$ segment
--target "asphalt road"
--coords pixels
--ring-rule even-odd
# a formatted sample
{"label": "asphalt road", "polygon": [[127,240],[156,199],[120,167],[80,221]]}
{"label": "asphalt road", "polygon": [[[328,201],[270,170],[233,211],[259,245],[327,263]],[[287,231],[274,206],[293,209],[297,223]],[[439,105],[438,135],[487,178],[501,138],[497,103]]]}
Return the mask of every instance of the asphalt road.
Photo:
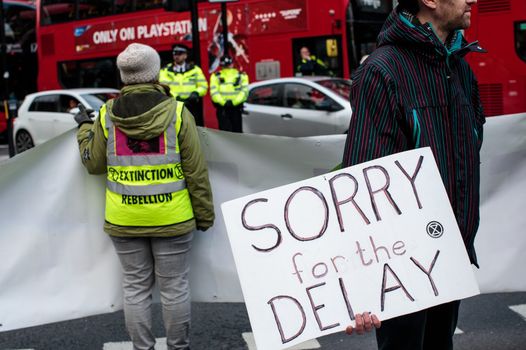
{"label": "asphalt road", "polygon": [[[463,301],[458,325],[459,333],[455,335],[455,350],[526,350],[526,293],[508,293],[483,295]],[[128,340],[124,325],[122,311],[108,314],[24,329],[0,333],[0,349],[76,350],[123,349],[131,349],[131,344],[116,344]],[[251,332],[249,321],[244,304],[238,303],[194,303],[192,311],[192,324],[191,337],[193,350],[243,350],[250,349],[242,334]],[[374,334],[359,336],[347,336],[341,332],[318,339],[319,347],[303,347],[303,349],[346,350],[356,349],[365,350],[376,349]],[[164,337],[159,304],[154,305],[154,332],[157,337]],[[514,311],[509,306],[522,313]]]}
{"label": "asphalt road", "polygon": [[0,144],[0,161],[9,158],[8,146],[5,144]]}

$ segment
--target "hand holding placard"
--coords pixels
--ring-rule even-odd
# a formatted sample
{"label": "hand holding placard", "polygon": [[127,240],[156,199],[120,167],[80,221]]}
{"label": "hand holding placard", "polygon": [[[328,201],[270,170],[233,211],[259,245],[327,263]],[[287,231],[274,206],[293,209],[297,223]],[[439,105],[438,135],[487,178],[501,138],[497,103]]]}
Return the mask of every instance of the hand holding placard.
{"label": "hand holding placard", "polygon": [[381,322],[376,315],[372,314],[368,312],[365,312],[361,314],[356,314],[355,328],[351,325],[347,326],[345,332],[350,335],[354,333],[361,334],[372,331],[374,327],[375,328],[381,328]]}

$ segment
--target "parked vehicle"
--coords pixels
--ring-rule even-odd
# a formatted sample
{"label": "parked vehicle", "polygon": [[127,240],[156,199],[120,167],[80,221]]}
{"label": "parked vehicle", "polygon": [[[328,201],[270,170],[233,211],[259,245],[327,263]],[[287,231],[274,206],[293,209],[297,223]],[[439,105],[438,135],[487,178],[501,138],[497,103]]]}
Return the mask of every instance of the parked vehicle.
{"label": "parked vehicle", "polygon": [[289,78],[274,79],[250,84],[249,95],[245,107],[243,118],[243,132],[250,133],[276,135],[298,137],[331,134],[341,134],[347,132],[352,112],[349,100],[351,82],[347,79],[323,77],[293,77]]}
{"label": "parked vehicle", "polygon": [[90,109],[98,113],[98,111],[105,101],[118,95],[119,90],[107,88],[84,88],[82,89],[54,90],[39,92],[27,95],[20,107],[18,111],[18,116],[14,121],[14,136],[16,152],[20,153],[59,135],[77,125],[72,116],[78,112],[77,104],[82,103],[86,109]]}

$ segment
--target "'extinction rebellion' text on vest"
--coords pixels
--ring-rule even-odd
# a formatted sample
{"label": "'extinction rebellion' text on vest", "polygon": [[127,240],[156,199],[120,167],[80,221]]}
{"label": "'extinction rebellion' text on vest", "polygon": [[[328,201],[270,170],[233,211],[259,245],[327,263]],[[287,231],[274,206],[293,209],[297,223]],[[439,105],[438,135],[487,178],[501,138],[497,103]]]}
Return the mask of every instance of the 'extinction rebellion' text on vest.
{"label": "'extinction rebellion' text on vest", "polygon": [[173,199],[173,193],[165,193],[167,194],[149,195],[122,195],[122,204],[129,205],[142,205],[155,204],[159,204],[167,202],[171,202]]}
{"label": "'extinction rebellion' text on vest", "polygon": [[[113,167],[109,167],[108,172],[112,180],[116,182],[150,182],[169,179],[174,179],[181,180],[185,178],[180,164],[175,164],[177,165],[168,168],[164,168],[132,170],[119,170]],[[148,195],[122,195],[122,204],[129,205],[138,205],[161,204],[167,202],[171,202],[173,199],[173,193],[164,193],[166,194]]]}
{"label": "'extinction rebellion' text on vest", "polygon": [[170,179],[175,179],[180,180],[184,179],[183,171],[180,164],[176,164],[175,166],[168,168],[163,168],[135,170],[119,170],[113,167],[108,167],[108,172],[112,180],[116,182],[132,182],[155,181]]}

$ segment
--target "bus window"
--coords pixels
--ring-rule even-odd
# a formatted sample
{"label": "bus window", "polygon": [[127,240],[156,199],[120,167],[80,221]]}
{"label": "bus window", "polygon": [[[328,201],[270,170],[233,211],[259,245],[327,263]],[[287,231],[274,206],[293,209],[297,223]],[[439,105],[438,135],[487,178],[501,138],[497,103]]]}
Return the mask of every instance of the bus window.
{"label": "bus window", "polygon": [[6,87],[10,90],[5,92],[6,96],[12,94],[20,101],[28,94],[37,90],[36,81],[37,71],[36,40],[35,25],[36,11],[33,5],[20,2],[3,1],[5,24],[5,39],[7,46],[6,64],[7,70],[12,73],[9,75],[8,84],[0,87],[0,91],[5,91]]}
{"label": "bus window", "polygon": [[104,59],[99,59],[88,61],[80,62],[78,66],[79,70],[80,82],[79,86],[84,87],[114,87],[118,84],[116,64],[114,58],[106,58]]}
{"label": "bus window", "polygon": [[341,36],[324,36],[322,37],[306,37],[294,39],[292,43],[293,52],[292,56],[293,60],[293,66],[297,75],[298,73],[297,68],[301,61],[301,56],[300,52],[302,48],[307,47],[310,53],[322,62],[326,67],[325,72],[320,75],[343,76],[342,56],[341,55]]}
{"label": "bus window", "polygon": [[356,3],[357,7],[363,12],[372,13],[385,14],[390,12],[392,8],[391,6],[392,6],[389,1],[381,0],[357,0]]}
{"label": "bus window", "polygon": [[158,0],[142,0],[136,2],[136,10],[145,10],[150,9],[161,8],[162,6],[162,1]]}
{"label": "bus window", "polygon": [[515,25],[515,43],[516,51],[519,57],[524,61],[526,61],[526,21],[521,21],[523,22],[516,22]]}
{"label": "bus window", "polygon": [[132,4],[133,6],[133,1],[125,0],[116,0],[114,1],[115,5],[115,14],[126,13],[133,11],[133,9]]}
{"label": "bus window", "polygon": [[70,61],[68,62],[62,62],[58,64],[58,70],[59,80],[62,87],[69,88],[78,87],[78,81],[77,74],[78,76],[77,61]]}
{"label": "bus window", "polygon": [[10,43],[19,43],[21,49],[29,51],[31,50],[30,45],[36,42],[35,33],[35,19],[36,13],[35,9],[26,5],[6,5],[4,11],[6,31],[6,40]]}
{"label": "bus window", "polygon": [[76,16],[75,5],[76,0],[41,0],[41,24],[44,25],[65,22],[74,20]]}
{"label": "bus window", "polygon": [[350,1],[347,10],[347,33],[349,40],[348,51],[349,65],[353,71],[359,65],[361,58],[369,54],[376,49],[376,40],[385,20],[393,9],[393,1],[381,0],[359,0],[357,1]]}
{"label": "bus window", "polygon": [[97,1],[89,0],[78,0],[78,13],[79,19],[83,19],[96,17],[108,15],[112,14],[113,0],[95,0]]}
{"label": "bus window", "polygon": [[[143,0],[139,1],[135,0],[110,0],[110,3],[114,3],[115,5],[114,13],[117,14],[121,13],[125,13],[137,11],[162,8],[162,0]],[[93,1],[87,0],[88,3]]]}
{"label": "bus window", "polygon": [[115,63],[115,59],[111,58],[103,58],[101,59],[97,59],[81,61],[75,61],[59,62],[58,67],[59,77],[61,85],[66,88],[89,87],[110,87],[117,88],[119,85],[118,71]]}

